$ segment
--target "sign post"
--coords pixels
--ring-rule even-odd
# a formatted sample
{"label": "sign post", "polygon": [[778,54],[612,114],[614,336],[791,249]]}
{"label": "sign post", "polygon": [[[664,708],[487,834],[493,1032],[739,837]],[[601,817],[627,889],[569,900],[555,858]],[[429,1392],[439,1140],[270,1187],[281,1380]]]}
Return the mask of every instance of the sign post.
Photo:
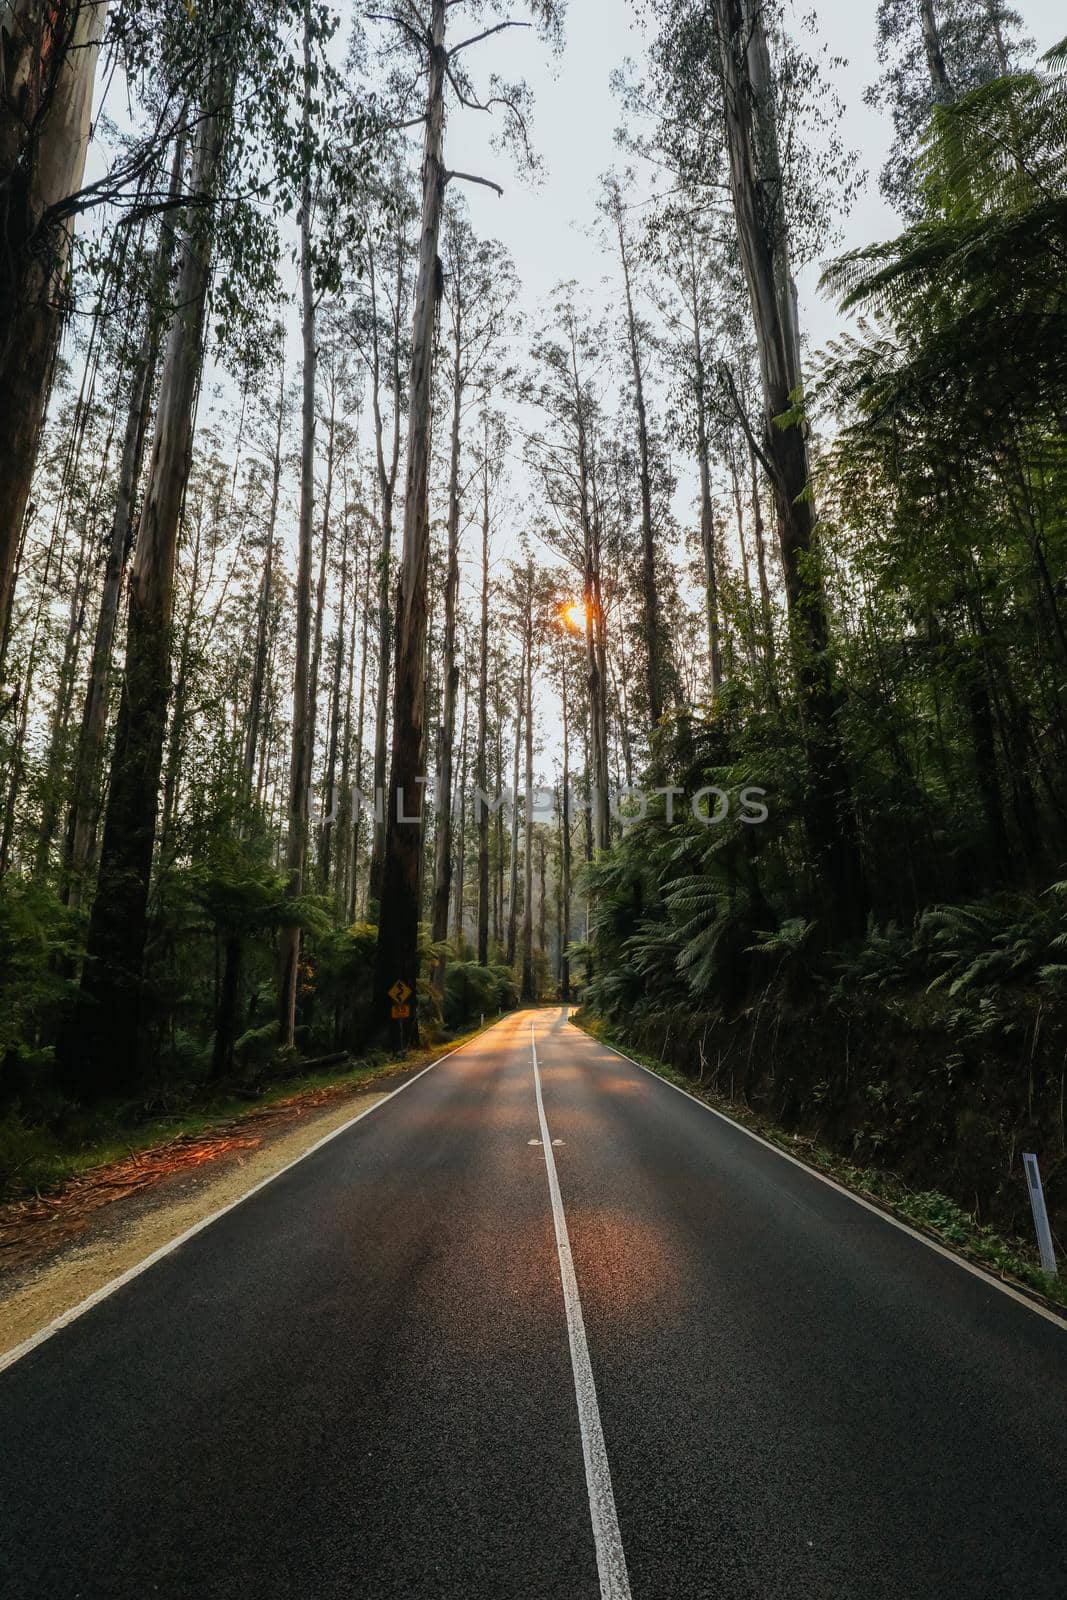
{"label": "sign post", "polygon": [[391,1020],[396,1021],[405,1021],[411,1018],[411,1007],[409,1002],[412,991],[411,987],[402,979],[398,979],[388,991],[389,998],[392,1002],[391,1011]]}
{"label": "sign post", "polygon": [[1048,1275],[1057,1276],[1058,1272],[1051,1233],[1043,1191],[1038,1160],[1036,1153],[1023,1153],[1023,1161],[1030,1197],[1042,1268]]}

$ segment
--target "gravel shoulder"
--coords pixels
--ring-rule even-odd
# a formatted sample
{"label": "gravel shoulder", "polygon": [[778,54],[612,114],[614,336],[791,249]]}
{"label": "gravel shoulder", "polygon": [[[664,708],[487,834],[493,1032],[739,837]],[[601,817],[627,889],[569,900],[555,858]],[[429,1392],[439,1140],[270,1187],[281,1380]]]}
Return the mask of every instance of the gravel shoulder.
{"label": "gravel shoulder", "polygon": [[385,1098],[409,1075],[401,1071],[364,1087],[314,1091],[254,1112],[201,1135],[176,1140],[85,1175],[49,1197],[13,1202],[0,1207],[0,1354],[5,1353],[166,1243],[281,1170],[326,1135]]}

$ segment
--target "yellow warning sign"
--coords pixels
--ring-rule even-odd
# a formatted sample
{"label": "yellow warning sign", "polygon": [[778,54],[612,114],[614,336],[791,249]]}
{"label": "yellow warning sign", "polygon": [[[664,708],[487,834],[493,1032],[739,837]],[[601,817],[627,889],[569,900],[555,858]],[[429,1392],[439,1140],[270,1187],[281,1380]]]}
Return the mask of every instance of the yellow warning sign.
{"label": "yellow warning sign", "polygon": [[412,992],[410,986],[402,979],[398,979],[387,993],[397,1006],[402,1006],[408,999]]}

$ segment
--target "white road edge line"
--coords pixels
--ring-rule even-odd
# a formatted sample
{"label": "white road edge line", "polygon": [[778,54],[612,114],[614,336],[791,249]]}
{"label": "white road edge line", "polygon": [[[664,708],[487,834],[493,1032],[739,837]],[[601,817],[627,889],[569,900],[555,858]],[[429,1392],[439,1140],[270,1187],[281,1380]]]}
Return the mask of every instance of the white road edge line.
{"label": "white road edge line", "polygon": [[[585,1034],[592,1041],[616,1056],[646,1073],[656,1081],[684,1096],[702,1109],[798,1168],[810,1177],[824,1184],[910,1237],[1062,1330],[1067,1332],[1067,1319],[1020,1292],[985,1270],[920,1232],[892,1214],[862,1197],[699,1098],[605,1042]],[[567,1017],[567,1023],[579,1032],[585,1032]]]}
{"label": "white road edge line", "polygon": [[385,1093],[381,1099],[318,1140],[299,1155],[237,1197],[155,1250],[139,1262],[102,1286],[76,1305],[64,1312],[19,1344],[0,1354],[0,1372],[2,1372],[108,1297],[323,1147],[349,1130],[365,1117],[394,1099],[429,1071],[487,1034],[497,1023],[493,1023],[474,1037],[429,1064],[396,1089]]}
{"label": "white road edge line", "polygon": [[536,1047],[534,1021],[530,1019],[531,1047],[535,1093],[550,1193],[577,1404],[589,1502],[602,1600],[631,1600],[627,1566],[619,1529],[612,1484],[579,1294],[555,1160],[544,1107]]}

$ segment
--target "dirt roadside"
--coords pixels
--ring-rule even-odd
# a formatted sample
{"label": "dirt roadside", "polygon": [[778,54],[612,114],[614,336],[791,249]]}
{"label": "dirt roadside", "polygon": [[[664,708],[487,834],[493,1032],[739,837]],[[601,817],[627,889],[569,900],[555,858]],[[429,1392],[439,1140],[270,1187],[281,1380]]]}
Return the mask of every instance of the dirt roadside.
{"label": "dirt roadside", "polygon": [[316,1089],[253,1112],[201,1134],[179,1138],[80,1176],[49,1196],[0,1205],[0,1356],[159,1248],[277,1172],[337,1128],[389,1096],[411,1073],[402,1070],[382,1075],[366,1086]]}

